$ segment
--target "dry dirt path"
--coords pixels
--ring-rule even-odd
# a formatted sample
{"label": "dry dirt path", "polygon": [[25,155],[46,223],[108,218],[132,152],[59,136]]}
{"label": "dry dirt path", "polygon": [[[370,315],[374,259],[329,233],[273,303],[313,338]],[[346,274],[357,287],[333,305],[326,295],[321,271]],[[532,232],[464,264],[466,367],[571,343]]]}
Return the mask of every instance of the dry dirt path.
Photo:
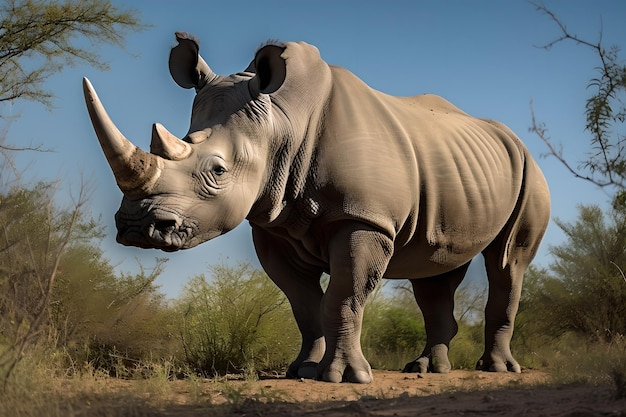
{"label": "dry dirt path", "polygon": [[[575,385],[556,388],[545,385],[547,374],[537,371],[526,371],[521,374],[500,374],[471,371],[454,371],[447,375],[429,374],[422,376],[389,371],[374,371],[374,383],[367,385],[343,384],[332,384],[307,380],[288,380],[280,377],[263,379],[254,382],[232,380],[220,383],[200,380],[191,393],[188,385],[181,384],[171,402],[162,407],[156,415],[173,417],[218,416],[322,416],[326,417],[345,416],[484,416],[561,416],[576,417],[601,416],[626,417],[626,400],[612,400],[610,387],[595,387]],[[206,405],[184,404],[191,394],[206,398]]]}

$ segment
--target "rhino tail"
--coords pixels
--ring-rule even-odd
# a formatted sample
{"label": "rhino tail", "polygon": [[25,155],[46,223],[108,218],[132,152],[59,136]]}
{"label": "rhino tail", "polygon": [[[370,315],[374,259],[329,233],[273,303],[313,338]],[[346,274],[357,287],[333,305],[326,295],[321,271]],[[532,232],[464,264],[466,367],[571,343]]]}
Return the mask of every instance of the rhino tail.
{"label": "rhino tail", "polygon": [[501,249],[500,268],[504,269],[512,263],[523,261],[528,264],[534,258],[549,221],[550,215],[550,197],[546,181],[540,169],[528,151],[524,149],[524,160],[520,192],[514,209],[498,240],[502,244]]}

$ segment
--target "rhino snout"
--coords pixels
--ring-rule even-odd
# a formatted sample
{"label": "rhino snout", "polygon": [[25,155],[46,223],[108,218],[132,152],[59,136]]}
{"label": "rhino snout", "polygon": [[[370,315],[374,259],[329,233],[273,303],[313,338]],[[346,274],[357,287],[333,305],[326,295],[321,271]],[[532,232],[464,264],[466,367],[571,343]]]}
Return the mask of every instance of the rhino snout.
{"label": "rhino snout", "polygon": [[158,220],[154,222],[154,230],[161,234],[170,234],[177,229],[179,225],[177,220],[173,219],[166,219],[162,220]]}
{"label": "rhino snout", "polygon": [[136,246],[144,248],[155,248],[167,251],[176,251],[184,248],[193,234],[193,228],[186,226],[183,218],[174,213],[166,212],[149,212],[142,217],[133,219],[121,211],[116,214],[117,241],[122,244],[129,246]]}

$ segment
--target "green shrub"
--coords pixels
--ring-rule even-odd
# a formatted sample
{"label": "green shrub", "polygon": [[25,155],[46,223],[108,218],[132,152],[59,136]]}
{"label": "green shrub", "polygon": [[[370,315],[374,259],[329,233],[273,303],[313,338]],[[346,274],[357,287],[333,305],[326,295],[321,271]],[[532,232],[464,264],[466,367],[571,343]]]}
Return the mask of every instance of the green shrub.
{"label": "green shrub", "polygon": [[402,369],[407,362],[414,360],[424,347],[426,340],[423,318],[412,296],[404,291],[387,291],[381,288],[372,297],[366,307],[364,314],[361,341],[364,354],[374,369]]}
{"label": "green shrub", "polygon": [[[153,360],[173,356],[178,347],[178,341],[173,334],[173,313],[162,295],[153,283],[163,269],[164,260],[157,260],[155,267],[148,273],[141,267],[140,273],[132,275],[101,274],[100,268],[92,269],[80,264],[75,270],[68,268],[60,281],[59,290],[59,302],[52,308],[56,333],[57,348],[62,349],[69,365],[77,370],[86,365],[107,372],[112,376],[129,377],[135,367]],[[68,322],[69,326],[58,325]],[[96,255],[90,259],[99,259]]]}
{"label": "green shrub", "polygon": [[449,355],[449,359],[452,365],[453,369],[467,369],[471,370],[475,369],[477,362],[483,353],[484,345],[484,323],[468,324],[460,321],[459,326],[459,330],[457,334],[452,340],[450,344]]}
{"label": "green shrub", "polygon": [[235,267],[223,265],[213,267],[211,280],[207,280],[204,275],[196,276],[188,282],[177,304],[181,340],[187,365],[198,373],[211,376],[231,372],[252,372],[264,370],[276,370],[285,368],[296,355],[300,342],[299,334],[286,297],[269,279],[263,272],[251,268],[249,264],[241,264]]}

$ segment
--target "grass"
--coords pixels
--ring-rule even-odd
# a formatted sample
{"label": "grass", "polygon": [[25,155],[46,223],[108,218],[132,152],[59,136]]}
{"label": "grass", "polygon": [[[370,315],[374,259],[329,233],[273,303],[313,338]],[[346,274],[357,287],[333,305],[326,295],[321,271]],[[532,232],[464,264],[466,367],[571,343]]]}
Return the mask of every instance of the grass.
{"label": "grass", "polygon": [[[118,370],[123,377],[111,377],[108,373],[95,369],[88,364],[71,372],[56,367],[54,363],[29,358],[20,363],[5,391],[0,390],[0,417],[37,417],[41,416],[58,417],[98,416],[115,417],[137,417],[162,415],[162,410],[166,407],[186,406],[211,407],[217,412],[225,407],[235,410],[249,402],[271,403],[290,400],[288,393],[274,388],[256,384],[257,380],[254,375],[219,377],[210,379],[200,378],[191,372],[174,372],[172,363],[166,360],[148,364],[139,364],[131,369]],[[174,379],[175,374],[184,374],[184,378]]]}
{"label": "grass", "polygon": [[564,337],[557,346],[548,347],[542,352],[536,352],[536,356],[542,358],[536,362],[541,364],[540,369],[547,369],[550,375],[550,385],[561,386],[570,384],[607,385],[612,387],[615,399],[626,399],[626,337],[615,338],[611,343],[600,343],[588,344],[575,337]]}

